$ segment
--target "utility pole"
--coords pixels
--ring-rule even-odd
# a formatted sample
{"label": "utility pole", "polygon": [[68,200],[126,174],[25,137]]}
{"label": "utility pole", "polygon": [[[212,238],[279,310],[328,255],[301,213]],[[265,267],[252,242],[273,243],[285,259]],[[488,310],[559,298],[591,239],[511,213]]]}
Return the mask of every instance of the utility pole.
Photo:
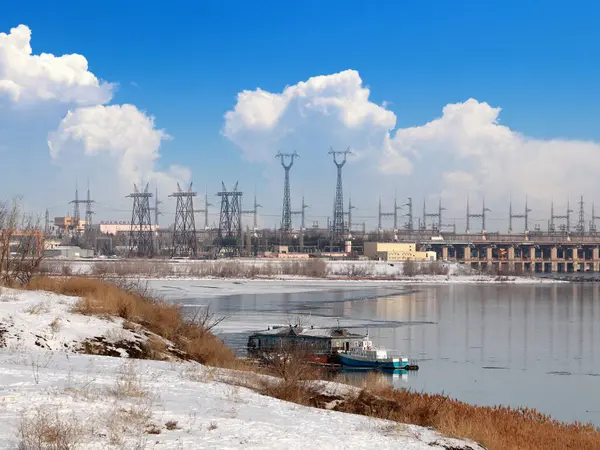
{"label": "utility pole", "polygon": [[302,196],[302,202],[301,209],[298,211],[292,211],[291,214],[294,215],[300,215],[301,217],[301,221],[300,234],[299,243],[300,251],[303,252],[304,248],[304,236],[306,227],[305,222],[305,210],[310,207],[309,205],[305,204],[304,196]]}
{"label": "utility pole", "polygon": [[208,202],[208,196],[207,187],[205,187],[205,194],[204,198],[205,200],[204,205],[205,205],[204,209],[195,210],[196,213],[203,213],[204,215],[204,229],[207,230],[209,229],[208,214],[208,210],[209,206],[214,206],[213,204]]}
{"label": "utility pole", "polygon": [[49,211],[46,207],[45,213],[44,230],[44,236],[47,237],[49,236],[49,221],[50,223],[49,215]]}
{"label": "utility pole", "polygon": [[469,233],[470,231],[470,218],[480,218],[482,222],[482,227],[481,232],[484,233],[486,232],[486,212],[491,212],[491,210],[485,206],[485,199],[483,199],[481,213],[477,214],[471,214],[469,207],[469,199],[467,196],[467,225],[466,232]]}
{"label": "utility pole", "polygon": [[563,215],[555,215],[554,212],[553,201],[551,204],[551,215],[549,228],[549,232],[556,232],[555,225],[555,219],[562,219],[566,220],[565,232],[568,234],[570,231],[571,226],[570,221],[570,214],[574,211],[570,207],[570,203],[568,199],[566,213]]}
{"label": "utility pole", "polygon": [[349,200],[348,209],[347,213],[348,219],[347,224],[348,232],[351,233],[352,233],[352,210],[357,208],[352,204],[351,197],[350,195]]}
{"label": "utility pole", "polygon": [[159,200],[158,193],[158,188],[156,185],[155,190],[155,195],[154,200],[155,198],[154,207],[149,208],[154,212],[154,224],[158,230],[159,220],[159,216],[164,214],[160,211],[159,206],[159,205],[163,203],[163,202]]}
{"label": "utility pole", "polygon": [[577,227],[577,231],[582,235],[586,234],[585,233],[585,220],[584,207],[584,203],[583,196],[580,197],[579,208],[579,218]]}
{"label": "utility pole", "polygon": [[595,223],[596,219],[599,219],[600,221],[600,216],[596,216],[595,213],[595,206],[593,202],[592,205],[592,214],[590,226],[590,232],[595,232],[597,231]]}
{"label": "utility pole", "polygon": [[258,208],[260,208],[263,206],[257,203],[257,201],[256,194],[254,194],[254,198],[253,209],[251,210],[246,210],[242,211],[242,214],[252,214],[253,216],[253,229],[255,232],[258,228],[257,222],[258,216]]}
{"label": "utility pole", "polygon": [[408,200],[407,203],[402,206],[408,206],[408,210],[407,214],[404,215],[408,217],[408,220],[405,226],[406,229],[411,232],[414,230],[413,219],[413,209],[412,198],[408,196]]}
{"label": "utility pole", "polygon": [[526,195],[525,205],[525,209],[523,214],[513,214],[512,209],[512,199],[510,200],[509,207],[509,233],[512,233],[513,229],[513,219],[524,219],[524,231],[526,234],[529,230],[528,225],[528,215],[532,210],[528,208],[528,199]]}

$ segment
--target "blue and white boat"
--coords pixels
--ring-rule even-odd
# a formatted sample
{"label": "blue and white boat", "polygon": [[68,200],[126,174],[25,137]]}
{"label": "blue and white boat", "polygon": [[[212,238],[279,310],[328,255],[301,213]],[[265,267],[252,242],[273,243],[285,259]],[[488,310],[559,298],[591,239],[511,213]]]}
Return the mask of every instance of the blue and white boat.
{"label": "blue and white boat", "polygon": [[354,347],[348,351],[339,353],[339,359],[342,366],[361,368],[374,368],[390,370],[405,369],[411,366],[409,359],[398,354],[394,354],[382,348],[370,348]]}

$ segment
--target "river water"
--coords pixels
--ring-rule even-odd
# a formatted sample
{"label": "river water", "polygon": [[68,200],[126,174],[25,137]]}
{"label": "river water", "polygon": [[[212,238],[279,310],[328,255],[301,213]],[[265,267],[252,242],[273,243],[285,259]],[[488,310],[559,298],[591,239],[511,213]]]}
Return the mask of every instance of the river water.
{"label": "river water", "polygon": [[403,351],[406,355],[419,360],[420,370],[399,381],[399,385],[418,391],[442,393],[472,404],[491,405],[499,404],[535,408],[560,420],[590,422],[600,426],[600,346],[595,345],[600,337],[600,283],[577,284],[538,284],[526,285],[492,284],[452,284],[446,285],[386,287],[286,294],[232,295],[210,300],[215,313],[229,315],[228,325],[221,329],[221,337],[229,344],[237,348],[244,347],[249,329],[265,329],[267,324],[284,323],[292,317],[302,316],[313,324],[332,326],[339,320],[341,325],[369,332],[374,344]]}

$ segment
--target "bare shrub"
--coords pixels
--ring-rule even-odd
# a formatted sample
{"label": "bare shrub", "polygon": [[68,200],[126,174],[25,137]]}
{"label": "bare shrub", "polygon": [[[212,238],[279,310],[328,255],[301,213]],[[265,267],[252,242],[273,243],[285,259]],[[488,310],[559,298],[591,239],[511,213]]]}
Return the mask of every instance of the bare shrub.
{"label": "bare shrub", "polygon": [[85,429],[80,420],[73,416],[69,417],[60,417],[57,412],[51,411],[46,407],[40,407],[31,414],[24,414],[21,418],[18,428],[19,446],[19,450],[70,450],[76,448],[85,436]]}
{"label": "bare shrub", "polygon": [[326,260],[319,258],[312,258],[306,263],[304,275],[317,278],[323,278],[327,277],[329,272],[328,269],[328,265]]}
{"label": "bare shrub", "polygon": [[61,321],[60,317],[55,317],[50,324],[50,327],[53,333],[56,333],[60,331],[61,327]]}
{"label": "bare shrub", "polygon": [[0,280],[5,284],[10,286],[16,283],[28,283],[36,273],[42,262],[44,254],[44,238],[41,230],[39,217],[37,220],[21,211],[20,199],[16,198],[10,203],[4,202],[0,203]]}
{"label": "bare shrub", "polygon": [[33,315],[38,315],[46,313],[49,313],[50,309],[48,304],[44,301],[41,301],[37,303],[32,305],[25,309],[25,313],[26,312]]}
{"label": "bare shrub", "polygon": [[139,366],[133,362],[128,362],[122,366],[118,372],[113,386],[109,391],[112,395],[118,398],[129,397],[144,397],[148,396],[148,391],[144,386],[142,378],[139,372]]}
{"label": "bare shrub", "polygon": [[402,269],[403,275],[409,277],[413,277],[417,275],[418,273],[419,268],[419,264],[416,262],[412,260],[408,260],[403,262]]}
{"label": "bare shrub", "polygon": [[63,263],[60,267],[60,271],[61,275],[66,276],[71,276],[73,273],[72,266],[68,263]]}

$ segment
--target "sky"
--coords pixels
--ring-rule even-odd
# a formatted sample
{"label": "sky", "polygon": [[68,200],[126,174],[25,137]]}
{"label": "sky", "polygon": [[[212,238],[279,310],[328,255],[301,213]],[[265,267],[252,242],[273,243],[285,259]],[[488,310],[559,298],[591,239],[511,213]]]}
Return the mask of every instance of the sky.
{"label": "sky", "polygon": [[97,220],[127,220],[130,216],[132,184],[158,189],[163,209],[161,226],[174,222],[175,203],[167,195],[193,182],[197,209],[203,208],[206,191],[212,204],[209,222],[218,224],[218,193],[222,181],[229,189],[237,182],[244,195],[244,209],[251,209],[255,193],[261,206],[259,226],[275,227],[281,219],[284,172],[274,154],[299,152],[291,172],[292,209],[299,211],[303,194],[307,205],[307,225],[325,224],[332,211],[337,171],[327,151],[351,149],[344,171],[345,204],[352,195],[354,226],[376,227],[379,197],[385,212],[392,210],[395,195],[400,205],[413,198],[415,216],[421,215],[424,200],[429,211],[436,209],[440,198],[445,208],[443,221],[464,230],[466,198],[476,213],[486,199],[489,231],[506,230],[510,198],[515,212],[522,212],[526,196],[533,221],[545,229],[552,201],[558,214],[563,214],[569,200],[576,222],[580,196],[584,196],[586,220],[590,220],[592,201],[600,202],[597,175],[600,171],[600,30],[595,24],[600,8],[595,2],[528,1],[481,2],[468,1],[382,2],[149,2],[62,2],[60,7],[39,1],[9,3],[0,16],[0,154],[5,158],[0,188],[4,198],[20,196],[29,210],[59,216],[71,212],[76,183],[83,198],[89,182]]}

